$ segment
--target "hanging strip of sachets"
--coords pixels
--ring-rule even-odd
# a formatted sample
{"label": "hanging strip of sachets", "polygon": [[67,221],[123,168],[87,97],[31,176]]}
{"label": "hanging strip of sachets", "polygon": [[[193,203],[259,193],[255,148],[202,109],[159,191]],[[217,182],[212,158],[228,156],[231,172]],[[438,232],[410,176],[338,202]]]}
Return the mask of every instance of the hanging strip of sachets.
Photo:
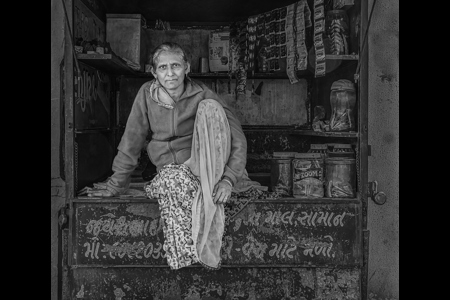
{"label": "hanging strip of sachets", "polygon": [[287,7],[286,30],[287,61],[286,64],[286,72],[291,83],[295,83],[298,82],[297,73],[298,70],[305,70],[307,67],[307,59],[308,55],[305,40],[306,36],[305,31],[306,28],[311,26],[311,13],[306,1],[307,0],[302,0],[288,6]]}
{"label": "hanging strip of sachets", "polygon": [[248,71],[254,71],[255,67],[254,63],[255,61],[255,54],[257,35],[257,28],[258,16],[253,16],[248,18],[248,25],[247,29],[248,33]]}
{"label": "hanging strip of sachets", "polygon": [[325,54],[325,49],[323,39],[323,35],[325,31],[325,13],[324,9],[323,0],[314,0],[314,38],[313,38],[315,53],[315,77],[319,77],[324,76],[326,71]]}
{"label": "hanging strip of sachets", "polygon": [[245,94],[247,74],[247,69],[249,64],[248,53],[248,38],[247,21],[238,21],[230,24],[230,56],[231,60],[230,65],[230,73],[236,73],[236,96],[240,94]]}

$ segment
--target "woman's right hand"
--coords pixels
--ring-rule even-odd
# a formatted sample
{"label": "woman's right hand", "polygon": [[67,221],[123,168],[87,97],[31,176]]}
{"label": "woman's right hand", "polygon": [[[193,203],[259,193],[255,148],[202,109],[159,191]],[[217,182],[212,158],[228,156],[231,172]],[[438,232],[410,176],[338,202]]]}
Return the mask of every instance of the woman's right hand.
{"label": "woman's right hand", "polygon": [[109,190],[105,189],[93,189],[89,191],[88,191],[87,195],[89,196],[87,197],[113,197],[114,195]]}
{"label": "woman's right hand", "polygon": [[112,197],[117,195],[119,193],[114,193],[107,188],[107,184],[106,182],[102,182],[100,183],[94,183],[92,188],[90,187],[85,187],[77,193],[79,194],[77,195],[86,195],[89,197]]}

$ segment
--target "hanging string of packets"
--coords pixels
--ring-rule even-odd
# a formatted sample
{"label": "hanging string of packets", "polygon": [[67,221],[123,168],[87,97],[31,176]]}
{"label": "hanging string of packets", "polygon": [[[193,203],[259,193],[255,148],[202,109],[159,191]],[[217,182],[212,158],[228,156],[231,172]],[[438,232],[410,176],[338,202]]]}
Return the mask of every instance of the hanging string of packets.
{"label": "hanging string of packets", "polygon": [[[229,74],[236,74],[236,95],[245,94],[247,74],[248,71],[254,73],[257,68],[259,72],[279,71],[281,69],[280,64],[280,59],[286,59],[286,72],[291,84],[298,82],[297,71],[307,69],[307,62],[308,54],[305,41],[306,37],[305,29],[312,26],[311,13],[306,0],[300,0],[295,3],[257,15],[251,16],[245,21],[240,21],[232,23],[230,27],[230,67]],[[255,66],[257,61],[258,67]]]}
{"label": "hanging string of packets", "polygon": [[305,28],[312,26],[311,17],[311,13],[306,0],[301,0],[293,4],[272,10],[268,12],[253,16],[248,18],[248,25],[249,67],[248,71],[253,71],[255,67],[252,63],[256,57],[260,72],[275,71],[280,70],[280,59],[286,59],[286,72],[292,84],[298,81],[296,74],[297,70],[305,70],[307,67],[307,51],[305,41]]}
{"label": "hanging string of packets", "polygon": [[311,13],[306,1],[307,0],[303,0],[287,6],[287,18],[286,22],[287,40],[286,42],[287,46],[287,59],[286,72],[291,83],[298,83],[297,70],[305,70],[307,67],[307,58],[308,54],[305,42],[306,36],[305,29],[312,26],[311,19]]}
{"label": "hanging string of packets", "polygon": [[323,39],[323,35],[325,31],[325,13],[324,9],[323,0],[314,0],[314,35],[313,42],[314,40],[315,58],[315,77],[320,77],[325,75],[326,71],[325,53],[325,49]]}

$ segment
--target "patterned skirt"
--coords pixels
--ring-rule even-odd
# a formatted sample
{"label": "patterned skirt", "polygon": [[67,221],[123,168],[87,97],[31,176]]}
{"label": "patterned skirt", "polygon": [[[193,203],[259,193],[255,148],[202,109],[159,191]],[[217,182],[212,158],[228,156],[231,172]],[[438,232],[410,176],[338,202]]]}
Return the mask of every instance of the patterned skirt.
{"label": "patterned skirt", "polygon": [[148,198],[157,198],[158,200],[161,217],[163,221],[163,232],[165,237],[163,247],[167,261],[171,269],[178,269],[196,263],[198,260],[191,232],[192,224],[192,201],[200,187],[200,183],[190,170],[186,165],[169,164],[163,167],[153,179],[145,187],[145,191]]}

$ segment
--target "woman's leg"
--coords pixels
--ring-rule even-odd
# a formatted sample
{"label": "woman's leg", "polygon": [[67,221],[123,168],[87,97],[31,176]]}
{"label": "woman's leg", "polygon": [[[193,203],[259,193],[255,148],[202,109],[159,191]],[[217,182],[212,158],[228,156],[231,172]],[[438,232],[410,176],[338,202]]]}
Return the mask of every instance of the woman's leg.
{"label": "woman's leg", "polygon": [[213,268],[220,268],[220,251],[225,221],[224,208],[223,204],[217,204],[213,203],[212,192],[215,186],[222,176],[230,154],[231,144],[231,136],[229,124],[224,109],[216,100],[210,99],[205,99],[199,103],[194,128],[191,155],[190,159],[184,163],[200,181],[201,187],[197,196],[193,199],[192,208],[192,237],[196,246],[199,261],[204,265]]}

